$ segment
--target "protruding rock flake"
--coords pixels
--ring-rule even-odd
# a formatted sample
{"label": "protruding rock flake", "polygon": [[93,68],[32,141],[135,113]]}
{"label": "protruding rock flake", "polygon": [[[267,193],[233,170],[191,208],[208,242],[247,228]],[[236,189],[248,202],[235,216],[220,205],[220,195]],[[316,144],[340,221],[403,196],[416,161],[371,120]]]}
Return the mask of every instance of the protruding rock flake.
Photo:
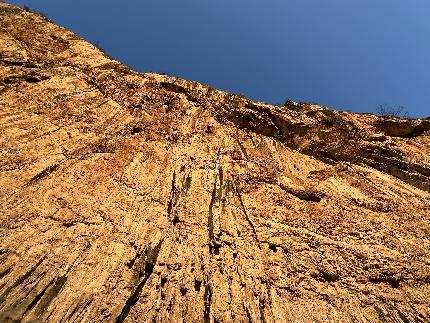
{"label": "protruding rock flake", "polygon": [[94,46],[37,14],[0,2],[0,322],[410,322],[430,322],[430,121],[333,111],[318,105],[287,101],[283,107],[253,101],[193,82],[155,73],[140,74],[105,55]]}

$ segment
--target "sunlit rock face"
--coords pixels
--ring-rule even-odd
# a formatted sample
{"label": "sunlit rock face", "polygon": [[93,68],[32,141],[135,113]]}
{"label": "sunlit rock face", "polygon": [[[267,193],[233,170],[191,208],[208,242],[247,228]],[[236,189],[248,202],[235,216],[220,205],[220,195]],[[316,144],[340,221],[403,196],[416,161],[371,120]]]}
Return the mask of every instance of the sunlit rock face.
{"label": "sunlit rock face", "polygon": [[430,121],[338,112],[316,105],[288,102],[282,107],[256,102],[189,81],[158,74],[140,74],[107,57],[97,48],[39,15],[1,3],[0,14],[0,321],[49,322],[380,322],[430,322]]}

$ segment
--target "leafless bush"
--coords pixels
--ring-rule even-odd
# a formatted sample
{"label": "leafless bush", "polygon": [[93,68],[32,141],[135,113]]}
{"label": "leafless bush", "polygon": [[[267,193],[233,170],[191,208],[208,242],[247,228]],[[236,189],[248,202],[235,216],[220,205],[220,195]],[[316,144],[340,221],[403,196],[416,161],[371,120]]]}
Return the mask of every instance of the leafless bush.
{"label": "leafless bush", "polygon": [[400,105],[398,106],[388,106],[379,104],[376,110],[379,115],[384,116],[395,116],[399,117],[408,118],[409,114],[405,107]]}

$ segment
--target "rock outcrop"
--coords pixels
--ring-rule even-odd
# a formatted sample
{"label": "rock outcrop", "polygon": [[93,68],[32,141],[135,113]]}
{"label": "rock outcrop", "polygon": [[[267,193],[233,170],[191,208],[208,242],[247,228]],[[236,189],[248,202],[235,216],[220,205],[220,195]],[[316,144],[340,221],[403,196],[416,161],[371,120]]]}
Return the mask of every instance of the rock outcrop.
{"label": "rock outcrop", "polygon": [[309,322],[430,322],[430,121],[332,111],[317,105],[288,102],[282,107],[253,101],[196,83],[158,74],[140,74],[111,59],[90,44],[39,15],[0,2],[0,321],[36,322]]}

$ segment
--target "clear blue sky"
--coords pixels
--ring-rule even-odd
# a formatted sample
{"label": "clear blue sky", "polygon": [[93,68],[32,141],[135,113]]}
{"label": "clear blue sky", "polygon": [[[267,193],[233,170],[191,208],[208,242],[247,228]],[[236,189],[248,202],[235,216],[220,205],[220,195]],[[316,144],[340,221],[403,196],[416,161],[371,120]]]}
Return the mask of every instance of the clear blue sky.
{"label": "clear blue sky", "polygon": [[42,11],[55,22],[66,27],[92,43],[98,42],[109,55],[139,71],[154,71],[201,82],[211,86],[271,103],[283,103],[286,99],[317,102],[332,108],[362,112],[375,112],[377,105],[405,106],[412,117],[430,117],[430,0],[268,0],[217,0],[151,0],[115,1],[83,0],[67,1],[49,0],[8,1],[19,6],[26,5],[33,9]]}

